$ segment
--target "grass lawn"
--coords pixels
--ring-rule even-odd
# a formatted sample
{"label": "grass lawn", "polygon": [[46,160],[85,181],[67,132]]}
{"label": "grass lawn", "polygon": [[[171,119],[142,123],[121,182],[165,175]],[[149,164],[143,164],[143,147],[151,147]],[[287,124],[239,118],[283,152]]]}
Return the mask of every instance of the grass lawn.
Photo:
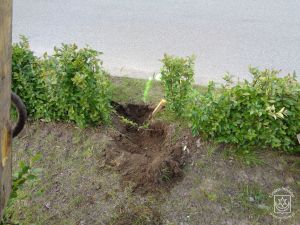
{"label": "grass lawn", "polygon": [[[179,120],[169,112],[163,110],[150,125],[144,128],[133,129],[124,119],[114,114],[112,126],[102,126],[80,129],[71,124],[35,121],[28,122],[25,129],[18,138],[14,139],[13,148],[14,167],[21,160],[29,161],[34,154],[39,153],[43,156],[33,166],[42,169],[41,180],[34,185],[26,184],[19,196],[25,196],[14,204],[12,220],[25,225],[81,225],[100,224],[123,225],[150,225],[155,224],[176,225],[224,224],[300,224],[300,201],[293,200],[292,210],[295,214],[293,218],[281,222],[269,214],[273,211],[273,200],[270,196],[274,189],[288,186],[299,200],[300,193],[300,156],[287,154],[270,150],[260,151],[258,145],[255,153],[241,153],[235,148],[217,144],[191,135],[186,121]],[[123,105],[132,104],[142,104],[143,91],[146,81],[139,79],[113,77],[113,100]],[[154,82],[149,94],[149,109],[135,108],[134,116],[144,116],[164,97],[159,82]],[[199,87],[201,91],[206,87]]]}

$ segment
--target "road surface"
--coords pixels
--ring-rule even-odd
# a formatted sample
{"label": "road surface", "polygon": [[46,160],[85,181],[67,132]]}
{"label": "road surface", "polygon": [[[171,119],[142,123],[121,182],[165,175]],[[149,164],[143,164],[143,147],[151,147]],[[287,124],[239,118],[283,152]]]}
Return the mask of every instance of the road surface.
{"label": "road surface", "polygon": [[196,65],[196,82],[205,84],[210,80],[220,82],[225,72],[229,72],[237,77],[244,78],[249,78],[248,69],[249,65],[257,66],[261,68],[271,68],[282,69],[283,74],[294,71],[300,73],[300,0],[117,0],[14,0],[13,40],[17,41],[20,34],[28,35],[33,50],[39,55],[46,51],[51,52],[53,46],[62,43],[77,43],[81,46],[88,45],[104,53],[103,58],[105,67],[115,75],[126,75],[138,77],[146,77],[159,70],[161,66],[159,59],[166,53],[184,56],[195,54],[197,58]]}

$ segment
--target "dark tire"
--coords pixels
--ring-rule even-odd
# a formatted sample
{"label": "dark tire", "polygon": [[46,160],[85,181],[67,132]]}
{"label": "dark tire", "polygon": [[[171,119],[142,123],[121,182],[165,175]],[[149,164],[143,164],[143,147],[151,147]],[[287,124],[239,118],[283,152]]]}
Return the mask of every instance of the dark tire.
{"label": "dark tire", "polygon": [[18,121],[16,125],[13,129],[13,131],[12,136],[15,137],[21,132],[25,125],[25,124],[27,117],[27,111],[25,106],[23,102],[19,96],[12,92],[11,95],[11,100],[12,102],[15,106],[17,110],[18,114]]}

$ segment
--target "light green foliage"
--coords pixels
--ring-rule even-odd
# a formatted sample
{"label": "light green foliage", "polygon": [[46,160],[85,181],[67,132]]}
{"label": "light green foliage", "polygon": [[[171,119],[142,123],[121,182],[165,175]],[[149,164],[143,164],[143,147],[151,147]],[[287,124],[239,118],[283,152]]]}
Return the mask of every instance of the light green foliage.
{"label": "light green foliage", "polygon": [[138,124],[131,120],[123,116],[119,116],[120,119],[122,123],[131,127],[138,127]]}
{"label": "light green foliage", "polygon": [[16,93],[21,97],[25,104],[29,115],[34,118],[43,118],[46,113],[47,109],[45,106],[47,102],[47,98],[48,94],[45,82],[41,76],[40,69],[41,71],[40,61],[33,53],[30,49],[28,41],[26,37],[22,36],[20,37],[21,41],[19,43],[13,44],[12,53],[12,90]]}
{"label": "light green foliage", "polygon": [[101,53],[89,48],[85,48],[79,49],[75,44],[69,45],[62,44],[60,48],[54,48],[54,53],[51,57],[46,54],[41,58],[37,58],[29,48],[28,40],[24,37],[21,37],[21,41],[13,46],[13,89],[24,101],[30,116],[34,118],[42,118],[48,120],[74,121],[78,126],[82,127],[100,122],[107,123],[110,121],[110,113],[111,85],[108,74],[104,70],[102,66],[102,61],[98,58]]}
{"label": "light green foliage", "polygon": [[194,72],[194,65],[195,57],[191,57],[183,58],[171,56],[165,54],[162,60],[163,66],[161,70],[161,79],[164,89],[167,102],[167,106],[179,116],[183,115],[185,111],[187,103],[188,103],[189,99],[192,88]]}
{"label": "light green foliage", "polygon": [[102,69],[102,62],[98,58],[101,53],[89,48],[78,49],[78,48],[75,44],[69,45],[62,44],[61,48],[54,48],[54,54],[50,57],[45,57],[43,76],[49,78],[49,86],[51,93],[49,100],[51,108],[50,109],[53,113],[53,119],[68,120],[73,121],[81,127],[101,121],[104,122],[109,122],[110,118],[110,101],[111,95],[110,82],[108,78],[108,74]]}
{"label": "light green foliage", "polygon": [[1,222],[0,220],[0,225],[13,224],[17,225],[21,223],[19,223],[15,221],[11,221],[12,214],[13,214],[15,210],[14,206],[16,201],[19,201],[27,198],[28,196],[27,194],[21,193],[22,189],[25,184],[30,185],[34,187],[39,180],[40,172],[41,174],[41,169],[39,168],[32,168],[33,164],[41,158],[41,154],[38,154],[33,157],[32,158],[29,164],[23,161],[19,161],[19,167],[15,173],[13,175],[12,188],[9,200],[4,212],[4,216],[3,217]]}
{"label": "light green foliage", "polygon": [[259,146],[263,148],[271,147],[275,149],[282,149],[289,152],[299,152],[300,148],[297,142],[296,136],[300,131],[300,85],[294,75],[288,75],[284,77],[278,77],[279,71],[271,70],[267,70],[261,71],[256,68],[250,68],[250,72],[253,76],[253,80],[250,82],[246,80],[233,86],[232,76],[228,74],[223,78],[227,83],[220,88],[216,88],[214,83],[210,82],[206,92],[200,93],[195,89],[192,88],[193,77],[194,57],[182,58],[165,55],[162,61],[164,65],[161,70],[162,77],[161,78],[169,108],[177,114],[177,115],[187,117],[191,124],[192,130],[195,135],[200,134],[209,138],[213,138],[218,142],[238,145],[240,149],[250,149],[255,146]]}
{"label": "light green foliage", "polygon": [[119,117],[121,122],[131,128],[135,128],[139,130],[142,129],[149,129],[149,123],[150,122],[146,121],[141,125],[140,125],[137,123],[123,116],[117,116]]}
{"label": "light green foliage", "polygon": [[278,71],[272,70],[268,70],[260,71],[255,68],[250,68],[250,71],[253,76],[253,82],[248,81],[240,82],[235,86],[231,87],[230,78],[225,86],[224,85],[221,91],[217,91],[214,84],[211,82],[205,94],[199,94],[194,98],[190,107],[190,119],[193,133],[197,134],[201,133],[208,137],[213,138],[220,142],[233,144],[237,144],[241,148],[248,148],[256,146],[263,148],[270,147],[291,152],[299,152],[300,148],[297,144],[296,134],[300,132],[300,86],[295,77],[295,76],[288,75],[282,78],[278,77]]}

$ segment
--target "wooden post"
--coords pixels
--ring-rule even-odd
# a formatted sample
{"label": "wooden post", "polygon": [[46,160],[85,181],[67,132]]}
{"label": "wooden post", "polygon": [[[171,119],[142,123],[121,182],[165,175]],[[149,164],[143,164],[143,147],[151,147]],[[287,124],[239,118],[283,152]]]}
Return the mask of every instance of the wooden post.
{"label": "wooden post", "polygon": [[11,50],[12,38],[12,0],[0,0],[0,219],[3,215],[3,210],[6,204],[10,194],[11,188],[11,175],[12,171],[11,150],[11,130],[9,116],[11,100],[11,64],[12,54]]}

